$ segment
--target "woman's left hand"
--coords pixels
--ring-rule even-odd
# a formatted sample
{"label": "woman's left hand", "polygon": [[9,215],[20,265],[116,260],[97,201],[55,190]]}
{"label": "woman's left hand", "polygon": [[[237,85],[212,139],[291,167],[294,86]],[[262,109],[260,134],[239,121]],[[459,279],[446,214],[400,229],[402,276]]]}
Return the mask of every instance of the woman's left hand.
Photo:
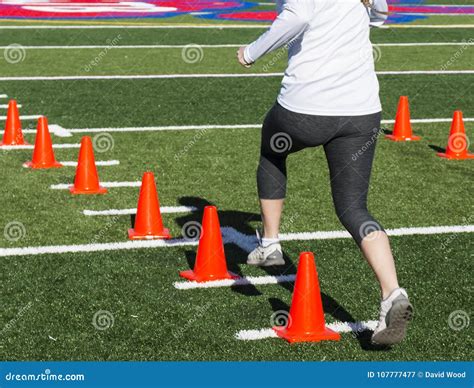
{"label": "woman's left hand", "polygon": [[239,48],[237,52],[237,58],[240,64],[246,68],[250,68],[251,66],[251,64],[247,63],[245,60],[244,56],[245,46],[243,46]]}

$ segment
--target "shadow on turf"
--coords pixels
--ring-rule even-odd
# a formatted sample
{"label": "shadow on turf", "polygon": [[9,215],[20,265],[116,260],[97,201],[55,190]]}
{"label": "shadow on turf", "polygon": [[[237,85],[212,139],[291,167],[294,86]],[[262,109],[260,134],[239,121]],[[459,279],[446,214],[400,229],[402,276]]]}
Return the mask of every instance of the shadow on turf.
{"label": "shadow on turf", "polygon": [[[324,312],[330,314],[335,320],[343,322],[351,322],[355,323],[356,321],[352,315],[334,299],[325,293],[321,293]],[[353,333],[352,334],[358,341],[363,350],[372,351],[386,351],[390,348],[383,346],[375,345],[371,343],[371,337],[373,332],[370,329]],[[282,311],[290,311],[290,306],[284,302],[277,298],[269,298],[269,302],[274,312]]]}
{"label": "shadow on turf", "polygon": [[[218,210],[221,227],[227,226],[232,227],[241,233],[251,235],[255,233],[255,228],[249,223],[261,221],[260,214],[231,210]],[[190,221],[201,222],[204,208],[204,207],[214,205],[205,199],[198,197],[181,197],[178,202],[183,206],[193,206],[199,210],[176,218],[176,221],[181,228]],[[233,244],[226,244],[225,251],[229,270],[243,277],[240,265],[246,263],[248,253],[237,246]],[[262,269],[269,275],[296,274],[296,268],[290,259],[285,255],[285,266],[275,267],[263,267]],[[243,287],[232,287],[232,291],[248,296],[257,296],[261,294],[255,286],[250,285]],[[186,251],[186,257],[189,267],[193,269],[196,255],[196,249]],[[292,293],[293,287],[293,283],[282,283],[281,285]]]}
{"label": "shadow on turf", "polygon": [[429,147],[430,148],[436,152],[446,153],[446,149],[435,145],[430,144]]}
{"label": "shadow on turf", "polygon": [[[240,232],[248,235],[255,233],[255,228],[249,223],[261,220],[259,214],[253,213],[230,210],[219,210],[219,218],[221,226],[227,226],[232,227]],[[179,204],[183,206],[193,206],[199,210],[179,217],[175,220],[182,229],[187,222],[194,221],[201,222],[204,208],[213,204],[205,199],[198,197],[180,197]],[[321,293],[324,311],[329,314],[336,320],[343,322],[356,322],[352,315],[339,304],[336,300],[324,293]],[[246,263],[248,253],[233,244],[224,246],[229,270],[243,277],[240,265]],[[388,350],[389,348],[373,345],[370,341],[373,332],[369,330],[353,333],[353,335],[359,342],[362,349],[372,351]],[[296,268],[291,260],[285,255],[286,266],[282,267],[273,267],[261,268],[270,275],[296,274]],[[232,291],[248,296],[252,296],[263,295],[255,286],[232,287]],[[268,298],[272,308],[275,312],[283,310],[289,311],[289,306],[278,298]],[[193,268],[197,251],[194,249],[185,252],[189,268]],[[293,293],[293,283],[283,283],[280,285],[290,292]]]}

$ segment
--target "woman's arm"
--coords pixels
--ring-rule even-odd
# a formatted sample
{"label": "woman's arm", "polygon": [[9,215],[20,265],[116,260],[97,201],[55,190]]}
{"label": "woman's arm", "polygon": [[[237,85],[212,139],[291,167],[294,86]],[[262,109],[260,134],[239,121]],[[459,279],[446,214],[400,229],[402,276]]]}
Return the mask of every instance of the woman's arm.
{"label": "woman's arm", "polygon": [[243,50],[239,50],[246,64],[250,64],[254,62],[264,55],[283,46],[305,30],[313,15],[314,9],[314,2],[310,0],[287,0],[284,4],[281,12],[272,24],[268,31],[259,37],[256,41],[249,45]]}

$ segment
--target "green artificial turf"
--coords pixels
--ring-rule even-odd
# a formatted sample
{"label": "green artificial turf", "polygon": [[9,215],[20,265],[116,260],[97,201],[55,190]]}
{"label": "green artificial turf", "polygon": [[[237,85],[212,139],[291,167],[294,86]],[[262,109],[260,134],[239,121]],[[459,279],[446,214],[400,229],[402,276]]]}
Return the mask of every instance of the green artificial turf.
{"label": "green artificial turf", "polygon": [[[182,48],[170,48],[114,49],[104,48],[68,50],[55,49],[37,50],[27,49],[24,61],[16,64],[10,64],[6,61],[0,68],[2,76],[40,76],[69,75],[80,76],[103,75],[146,74],[244,73],[254,72],[261,73],[284,72],[287,54],[282,49],[259,61],[249,70],[242,67],[236,60],[236,48],[202,47],[193,44]],[[377,59],[377,71],[400,71],[441,69],[445,66],[447,70],[466,70],[474,60],[474,53],[469,50],[469,46],[440,46],[434,51],[432,47],[388,47],[376,46],[374,53]],[[431,59],[429,63],[420,62],[418,58],[430,55]],[[366,53],[361,52],[361,63],[365,61],[370,52]]]}
{"label": "green artificial turf", "polygon": [[[245,343],[233,337],[238,330],[269,328],[272,312],[289,309],[292,284],[182,291],[172,287],[180,271],[193,265],[196,246],[118,251],[0,257],[0,292],[3,300],[0,315],[0,360],[448,360],[470,360],[472,344],[471,329],[451,330],[448,317],[455,311],[471,312],[472,237],[470,233],[392,237],[392,243],[402,285],[407,287],[415,307],[415,318],[406,341],[388,352],[374,349],[368,343],[369,333],[343,334],[341,342],[290,346],[277,338]],[[250,78],[135,80],[0,81],[0,92],[18,100],[23,115],[46,114],[51,122],[67,128],[91,128],[187,125],[260,124],[279,90],[280,77]],[[180,238],[182,226],[191,221],[200,221],[205,204],[217,205],[222,226],[230,226],[249,236],[260,226],[255,179],[259,145],[259,128],[110,133],[114,148],[96,153],[96,160],[120,160],[120,166],[98,167],[102,181],[136,181],[147,170],[155,172],[162,206],[197,206],[198,212],[162,215],[173,236]],[[436,157],[436,151],[446,147],[450,123],[413,124],[422,141],[402,144],[379,139],[369,198],[369,209],[386,228],[472,224],[472,161],[449,161]],[[50,184],[73,182],[74,167],[48,171],[33,171],[22,168],[32,151],[0,151],[0,229],[12,222],[22,223],[25,233],[18,241],[0,240],[1,248],[128,241],[126,235],[132,217],[85,217],[81,211],[134,208],[139,188],[115,188],[104,196],[72,197],[68,191],[50,190]],[[376,320],[379,297],[374,277],[351,239],[314,241],[285,241],[283,245],[287,260],[286,268],[267,271],[245,265],[246,252],[231,243],[225,246],[230,269],[244,275],[295,273],[299,251],[315,251],[327,322]],[[281,229],[283,233],[343,230],[333,211],[323,150],[309,149],[289,157],[288,197]],[[397,75],[380,77],[384,119],[394,119],[399,95],[410,96],[412,118],[450,118],[454,109],[462,109],[466,117],[474,117],[473,75]],[[183,63],[180,49],[111,50],[89,74],[229,73],[243,71],[234,62],[234,49],[204,49],[204,59],[196,65]],[[19,64],[0,63],[1,75],[84,75],[80,70],[102,50],[26,50],[25,60]],[[127,30],[119,44],[233,44],[253,40],[261,30]],[[383,48],[378,70],[437,70],[464,46],[451,47]],[[106,44],[118,30],[42,30],[36,34],[5,29],[0,36],[0,44],[47,45]],[[460,42],[472,38],[472,30],[392,30],[374,30],[373,42]],[[97,330],[92,323],[94,314],[102,309],[111,312],[115,324],[106,330]],[[449,69],[472,69],[472,53],[466,48]],[[78,149],[56,149],[57,160],[76,161]],[[79,143],[81,134],[63,138],[53,135],[54,143]],[[473,122],[466,122],[468,137],[472,137]],[[23,121],[24,128],[34,128],[34,121]],[[278,62],[274,71],[283,71],[283,62]],[[252,71],[260,71],[268,56]],[[34,134],[24,135],[32,144]]]}

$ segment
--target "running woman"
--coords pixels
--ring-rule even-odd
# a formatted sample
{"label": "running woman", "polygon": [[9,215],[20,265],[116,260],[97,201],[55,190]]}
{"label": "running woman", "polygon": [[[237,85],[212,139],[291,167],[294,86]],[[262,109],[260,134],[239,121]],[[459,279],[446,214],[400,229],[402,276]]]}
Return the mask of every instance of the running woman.
{"label": "running woman", "polygon": [[414,313],[405,289],[399,287],[395,265],[388,238],[383,228],[367,211],[367,196],[377,137],[381,130],[381,104],[370,39],[370,26],[380,26],[387,19],[388,9],[386,0],[288,0],[278,6],[278,16],[269,29],[252,44],[240,48],[237,53],[239,63],[248,68],[267,53],[285,46],[288,50],[288,63],[277,100],[265,118],[262,129],[260,161],[257,172],[257,182],[263,225],[263,234],[256,249],[249,254],[247,264],[262,266],[284,265],[284,260],[278,236],[287,183],[286,160],[288,155],[309,147],[323,146],[329,167],[332,195],[337,216],[355,240],[379,281],[382,295],[379,323],[372,337],[374,343],[388,345],[399,343],[405,338],[408,322]]}

